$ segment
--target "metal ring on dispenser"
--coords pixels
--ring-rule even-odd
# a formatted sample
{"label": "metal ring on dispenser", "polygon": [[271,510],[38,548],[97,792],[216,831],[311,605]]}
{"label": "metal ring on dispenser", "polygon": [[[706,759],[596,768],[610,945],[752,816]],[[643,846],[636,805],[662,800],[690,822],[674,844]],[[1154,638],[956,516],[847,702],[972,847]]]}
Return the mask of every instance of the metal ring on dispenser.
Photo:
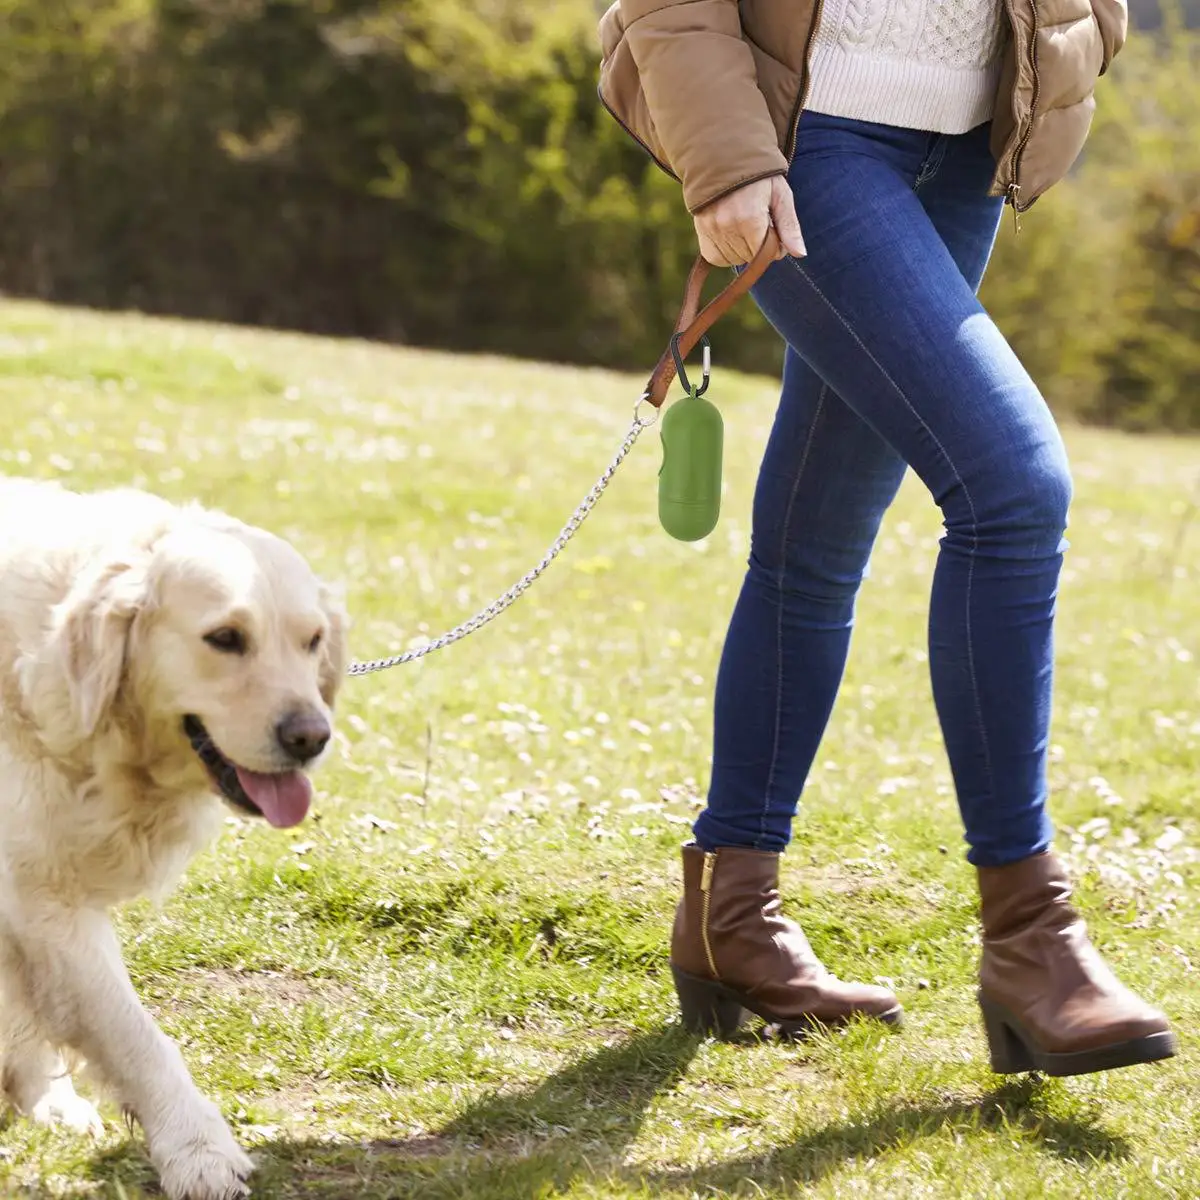
{"label": "metal ring on dispenser", "polygon": [[[693,389],[688,379],[682,358],[679,352],[679,340],[683,334],[677,333],[672,336],[670,346],[676,369],[677,376],[684,390],[691,394]],[[707,335],[703,335],[700,342],[703,349],[702,368],[702,383],[694,394],[700,397],[706,391],[710,381],[711,361],[711,348]]]}

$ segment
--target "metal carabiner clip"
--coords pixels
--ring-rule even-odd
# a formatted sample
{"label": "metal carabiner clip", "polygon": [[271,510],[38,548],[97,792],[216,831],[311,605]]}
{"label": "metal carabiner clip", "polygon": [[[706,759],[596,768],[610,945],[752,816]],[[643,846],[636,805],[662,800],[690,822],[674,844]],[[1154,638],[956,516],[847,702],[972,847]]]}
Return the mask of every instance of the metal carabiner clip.
{"label": "metal carabiner clip", "polygon": [[[677,333],[672,336],[670,346],[676,369],[677,376],[681,385],[688,394],[693,393],[693,388],[688,379],[682,358],[679,351],[679,343],[682,333]],[[702,364],[702,383],[694,392],[697,397],[703,395],[709,385],[711,368],[711,348],[707,335],[702,335],[700,343],[703,349]]]}

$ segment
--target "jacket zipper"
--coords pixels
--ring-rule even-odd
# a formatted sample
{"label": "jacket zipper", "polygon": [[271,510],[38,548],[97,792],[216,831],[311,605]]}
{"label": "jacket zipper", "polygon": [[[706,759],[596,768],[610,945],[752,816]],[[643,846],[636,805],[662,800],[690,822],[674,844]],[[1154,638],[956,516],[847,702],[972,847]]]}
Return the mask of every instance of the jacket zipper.
{"label": "jacket zipper", "polygon": [[806,40],[804,54],[804,79],[793,109],[790,121],[790,128],[786,152],[789,168],[795,155],[798,135],[798,125],[810,90],[811,78],[811,58],[813,45],[818,31],[823,13],[824,0],[817,0],[814,10],[814,15]]}
{"label": "jacket zipper", "polygon": [[1014,152],[1012,171],[1012,181],[1009,185],[1007,198],[1013,209],[1015,231],[1020,232],[1020,214],[1030,207],[1031,202],[1022,206],[1020,202],[1020,168],[1024,152],[1033,132],[1037,106],[1040,96],[1040,77],[1038,63],[1037,43],[1040,27],[1039,12],[1037,0],[1029,0],[1032,17],[1032,29],[1029,56],[1033,87],[1026,128]]}
{"label": "jacket zipper", "polygon": [[710,971],[714,979],[720,978],[711,946],[708,932],[712,880],[717,856],[716,852],[705,852],[700,883],[702,901],[701,908],[701,936]]}

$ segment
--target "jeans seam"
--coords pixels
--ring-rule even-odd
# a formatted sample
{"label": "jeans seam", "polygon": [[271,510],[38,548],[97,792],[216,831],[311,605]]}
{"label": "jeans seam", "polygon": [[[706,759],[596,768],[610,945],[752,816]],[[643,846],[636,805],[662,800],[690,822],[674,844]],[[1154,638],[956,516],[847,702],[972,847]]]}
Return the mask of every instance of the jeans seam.
{"label": "jeans seam", "polygon": [[809,459],[818,424],[821,419],[830,388],[823,382],[785,512],[781,535],[780,564],[777,574],[777,585],[779,593],[777,615],[777,662],[775,724],[771,759],[764,791],[757,849],[766,837],[766,827],[778,763],[782,729],[783,680],[783,618],[784,614],[783,589],[786,572],[786,553],[796,499]]}
{"label": "jeans seam", "polygon": [[827,297],[798,260],[788,257],[787,261],[859,347],[868,360],[880,373],[937,448],[951,470],[957,482],[962,488],[970,512],[972,545],[965,590],[965,615],[968,670],[984,757],[984,767],[990,793],[994,794],[995,788],[990,749],[980,699],[975,660],[971,619],[974,570],[979,547],[979,533],[977,512],[967,484],[945,447],[910,401],[905,392],[868,348],[851,325]]}

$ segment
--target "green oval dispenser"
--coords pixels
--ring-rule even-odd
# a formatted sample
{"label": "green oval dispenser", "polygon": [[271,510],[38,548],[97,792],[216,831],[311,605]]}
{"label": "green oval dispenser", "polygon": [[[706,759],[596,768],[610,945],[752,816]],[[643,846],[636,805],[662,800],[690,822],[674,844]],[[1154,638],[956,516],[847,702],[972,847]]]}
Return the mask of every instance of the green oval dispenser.
{"label": "green oval dispenser", "polygon": [[[708,384],[708,347],[706,339],[704,380],[700,388],[688,385],[686,374],[679,369],[680,380],[688,390],[688,394],[669,407],[661,422],[660,435],[663,456],[658,477],[658,508],[660,524],[671,537],[684,542],[694,542],[707,536],[716,527],[720,512],[723,461],[723,419],[719,410],[702,395]],[[683,368],[677,356],[677,367]]]}

